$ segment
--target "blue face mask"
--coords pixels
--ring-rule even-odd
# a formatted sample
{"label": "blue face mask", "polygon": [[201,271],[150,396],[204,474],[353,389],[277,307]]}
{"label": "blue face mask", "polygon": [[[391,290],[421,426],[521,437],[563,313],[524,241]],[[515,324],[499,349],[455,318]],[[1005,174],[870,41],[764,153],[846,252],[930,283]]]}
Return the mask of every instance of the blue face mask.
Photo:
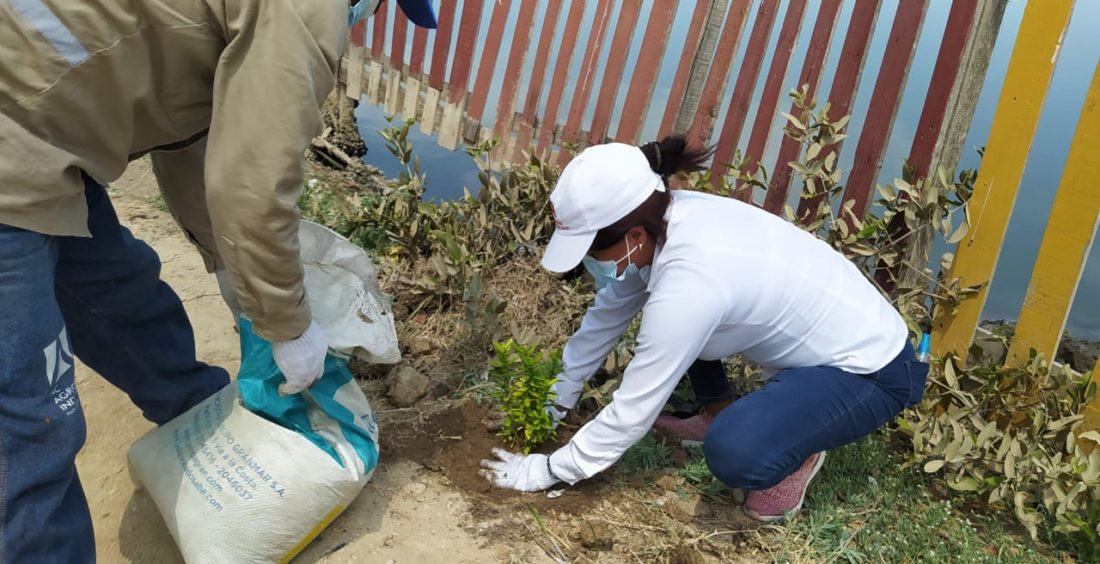
{"label": "blue face mask", "polygon": [[359,0],[349,7],[348,23],[349,27],[359,22],[372,15],[377,11],[382,0]]}
{"label": "blue face mask", "polygon": [[617,260],[607,260],[601,261],[586,255],[582,260],[583,265],[593,278],[597,290],[601,289],[610,284],[620,282],[633,275],[642,275],[643,279],[647,281],[649,267],[644,268],[645,272],[641,272],[635,264],[629,262],[622,274],[618,274],[618,264],[624,261],[629,261],[630,257],[634,251],[640,249],[641,245],[632,249],[628,246],[627,255]]}

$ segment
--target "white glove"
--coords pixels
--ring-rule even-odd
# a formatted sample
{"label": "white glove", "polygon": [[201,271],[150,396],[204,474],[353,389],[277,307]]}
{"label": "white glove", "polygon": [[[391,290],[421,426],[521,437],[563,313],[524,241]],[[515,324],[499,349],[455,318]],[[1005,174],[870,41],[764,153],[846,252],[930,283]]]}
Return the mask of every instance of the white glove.
{"label": "white glove", "polygon": [[568,413],[568,409],[552,401],[547,403],[547,411],[552,420],[553,427],[556,428],[559,424],[566,416]]}
{"label": "white glove", "polygon": [[544,490],[561,481],[551,473],[548,456],[541,454],[524,455],[514,454],[499,448],[495,448],[491,451],[496,459],[481,460],[481,466],[486,468],[479,473],[491,482],[494,486],[526,492],[532,492]]}
{"label": "white glove", "polygon": [[550,387],[555,395],[553,402],[559,410],[568,411],[576,406],[582,394],[584,386],[584,380],[567,380],[564,372],[558,374],[555,383]]}
{"label": "white glove", "polygon": [[324,369],[324,362],[328,347],[328,341],[321,327],[316,322],[312,322],[305,332],[295,340],[272,342],[272,351],[276,364],[287,380],[279,388],[281,394],[288,395],[298,393],[306,389],[322,376]]}

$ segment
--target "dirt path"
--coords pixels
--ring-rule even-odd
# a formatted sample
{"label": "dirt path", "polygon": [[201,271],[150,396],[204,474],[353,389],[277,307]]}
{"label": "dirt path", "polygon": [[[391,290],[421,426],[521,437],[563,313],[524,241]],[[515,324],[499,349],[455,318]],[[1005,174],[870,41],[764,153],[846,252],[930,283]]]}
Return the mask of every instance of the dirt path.
{"label": "dirt path", "polygon": [[[378,471],[357,500],[296,562],[430,562],[445,559],[449,562],[547,561],[545,554],[532,543],[489,544],[476,536],[477,527],[462,496],[442,484],[443,478],[409,461],[387,463],[384,457]],[[132,442],[152,427],[126,397],[84,366],[77,364],[76,379],[88,422],[88,441],[77,462],[93,515],[99,562],[178,562],[182,560],[154,504],[144,492],[136,491],[126,469],[126,451]],[[158,210],[152,199],[156,192],[154,176],[145,161],[138,161],[110,190],[121,221],[158,251],[164,264],[162,277],[177,291],[187,308],[196,332],[199,358],[235,373],[239,366],[239,350],[230,315],[221,301],[213,275],[207,274],[198,255],[180,233],[168,214]]]}

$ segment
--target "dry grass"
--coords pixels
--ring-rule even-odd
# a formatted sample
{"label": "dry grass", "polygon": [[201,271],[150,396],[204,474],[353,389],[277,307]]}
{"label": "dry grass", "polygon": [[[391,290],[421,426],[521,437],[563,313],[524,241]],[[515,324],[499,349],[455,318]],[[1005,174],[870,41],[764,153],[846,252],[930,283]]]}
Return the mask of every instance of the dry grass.
{"label": "dry grass", "polygon": [[[466,388],[487,368],[493,336],[474,330],[466,321],[461,303],[442,309],[433,298],[427,298],[410,290],[397,270],[408,268],[381,266],[383,290],[394,296],[394,308],[399,342],[404,346],[404,362],[417,368],[436,382],[443,382],[457,391]],[[582,285],[564,281],[543,271],[534,257],[517,257],[484,272],[484,296],[493,295],[507,303],[507,309],[499,316],[497,338],[514,338],[518,341],[548,347],[560,347],[577,326],[591,295]],[[361,371],[360,375],[369,379],[380,376],[377,372]]]}

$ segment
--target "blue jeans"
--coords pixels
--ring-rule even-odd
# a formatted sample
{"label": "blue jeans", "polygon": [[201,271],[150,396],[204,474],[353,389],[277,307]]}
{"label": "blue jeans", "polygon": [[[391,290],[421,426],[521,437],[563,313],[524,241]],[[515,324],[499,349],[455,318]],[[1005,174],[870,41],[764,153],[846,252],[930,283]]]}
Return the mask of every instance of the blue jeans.
{"label": "blue jeans", "polygon": [[[782,370],[761,388],[733,402],[716,417],[704,438],[703,449],[707,463],[713,474],[727,486],[749,490],[762,490],[776,485],[800,467],[810,455],[853,442],[871,433],[896,417],[904,408],[918,403],[922,397],[929,366],[915,360],[913,346],[907,342],[902,352],[886,366],[872,375],[859,375],[828,367],[808,367]],[[708,381],[702,389],[719,391],[723,384]]]}
{"label": "blue jeans", "polygon": [[95,546],[89,510],[75,468],[75,457],[87,437],[84,416],[74,383],[74,355],[127,394],[149,420],[163,424],[228,384],[226,371],[197,362],[192,328],[179,298],[160,278],[160,261],[155,252],[120,225],[104,188],[88,179],[84,180],[92,238],[54,237],[0,224],[0,562],[69,563],[95,561]]}

